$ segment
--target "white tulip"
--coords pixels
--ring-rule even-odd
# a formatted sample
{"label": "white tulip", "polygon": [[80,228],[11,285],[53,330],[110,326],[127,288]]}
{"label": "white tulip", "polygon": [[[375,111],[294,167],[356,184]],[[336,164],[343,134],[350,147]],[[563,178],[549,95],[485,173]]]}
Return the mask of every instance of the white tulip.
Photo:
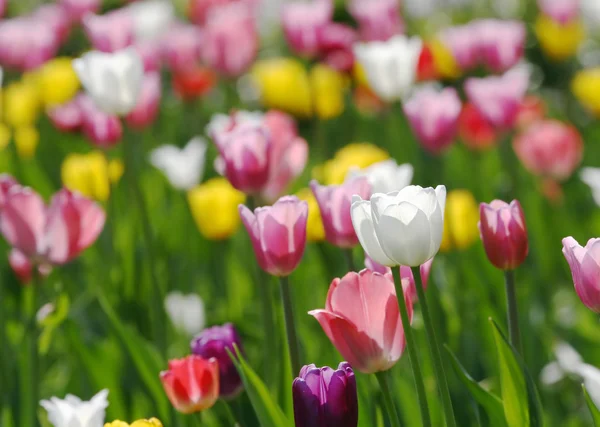
{"label": "white tulip", "polygon": [[193,137],[185,147],[181,149],[174,145],[163,145],[153,150],[150,154],[150,161],[153,166],[162,171],[173,187],[179,190],[188,190],[198,185],[204,172],[205,158],[207,147],[207,143],[202,137]]}
{"label": "white tulip", "polygon": [[600,410],[600,369],[585,363],[579,366],[578,373],[583,379],[584,384],[587,391],[591,399],[597,408]]}
{"label": "white tulip", "polygon": [[583,182],[589,186],[592,191],[592,195],[597,205],[600,206],[600,168],[584,167],[580,173],[580,177]]}
{"label": "white tulip", "polygon": [[597,31],[600,27],[600,3],[596,0],[581,0],[580,5],[581,15],[586,25],[591,32]]}
{"label": "white tulip", "polygon": [[205,325],[205,310],[203,300],[196,294],[184,294],[177,291],[169,293],[165,299],[165,308],[168,315],[175,328],[186,333],[191,337],[202,331]]}
{"label": "white tulip", "polygon": [[397,192],[385,194],[381,193],[372,194],[370,201],[364,200],[357,195],[353,196],[351,211],[353,225],[360,242],[366,253],[375,261],[382,265],[391,266],[403,265],[408,266],[418,266],[430,259],[438,252],[442,238],[446,190],[445,186],[441,185],[434,189],[417,186],[408,186]]}
{"label": "white tulip", "polygon": [[392,159],[382,161],[378,162],[366,168],[362,169],[352,168],[345,179],[347,180],[362,176],[367,177],[372,189],[372,193],[389,193],[398,191],[410,184],[413,176],[413,166],[407,163],[399,165]]}
{"label": "white tulip", "polygon": [[107,397],[109,391],[105,389],[96,394],[90,401],[83,401],[79,398],[69,394],[63,400],[53,396],[50,400],[41,400],[40,405],[47,411],[49,422],[55,427],[103,427],[105,419],[105,410],[108,405]]}
{"label": "white tulip", "polygon": [[363,66],[369,85],[379,97],[389,102],[399,100],[407,95],[415,82],[418,62],[423,42],[417,37],[408,38],[403,35],[397,35],[384,42],[378,41],[366,43],[358,43],[354,45],[354,52],[359,63]]}
{"label": "white tulip", "polygon": [[174,18],[174,11],[173,4],[167,0],[146,0],[133,3],[127,7],[133,20],[134,32],[136,41],[156,41],[167,31]]}
{"label": "white tulip", "polygon": [[98,108],[109,114],[126,115],[135,108],[141,91],[144,68],[142,60],[138,53],[131,47],[114,53],[107,53],[96,51],[89,52],[74,60],[73,66],[83,86]]}

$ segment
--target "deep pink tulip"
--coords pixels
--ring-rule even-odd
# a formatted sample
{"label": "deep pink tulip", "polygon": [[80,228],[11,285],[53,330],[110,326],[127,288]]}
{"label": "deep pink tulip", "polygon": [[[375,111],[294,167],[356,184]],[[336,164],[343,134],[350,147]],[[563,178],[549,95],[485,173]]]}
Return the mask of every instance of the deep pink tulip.
{"label": "deep pink tulip", "polygon": [[[337,278],[333,280],[328,292],[325,309],[312,310],[308,313],[317,319],[325,333],[342,356],[353,368],[365,373],[373,373],[390,369],[400,358],[406,346],[404,331],[400,316],[396,292],[391,274],[382,275],[365,269],[359,273],[350,272],[341,279]],[[406,303],[411,321],[413,312],[412,302],[405,297]]]}
{"label": "deep pink tulip", "polygon": [[495,72],[503,72],[516,65],[523,58],[526,38],[526,31],[525,24],[520,21],[489,19],[483,19],[470,24],[476,25],[477,31],[476,35],[479,47],[479,56],[482,63],[489,69]]}
{"label": "deep pink tulip", "polygon": [[86,95],[79,95],[77,99],[82,116],[82,120],[81,124],[83,133],[92,144],[101,148],[109,148],[121,141],[123,130],[121,122],[118,116],[114,115],[110,115],[97,108],[93,100]]}
{"label": "deep pink tulip", "polygon": [[286,276],[292,273],[301,261],[306,245],[306,225],[308,214],[308,204],[304,201],[300,201],[296,196],[284,196],[271,206],[258,208],[253,212],[244,205],[239,205],[239,211],[243,222],[251,239],[253,247],[259,266],[268,273],[275,276]]}
{"label": "deep pink tulip", "polygon": [[186,71],[196,66],[200,59],[201,41],[201,34],[199,29],[195,26],[182,23],[177,23],[169,28],[168,32],[164,35],[161,44],[161,54],[164,61],[172,71]]}
{"label": "deep pink tulip", "polygon": [[353,45],[357,39],[356,31],[350,26],[334,22],[330,22],[322,28],[318,34],[319,40],[319,54],[324,62],[331,67],[341,72],[349,72],[352,70],[354,63]]}
{"label": "deep pink tulip", "polygon": [[254,17],[251,10],[245,4],[233,4],[216,9],[212,12],[203,30],[202,37],[201,58],[205,63],[216,71],[228,77],[236,77],[248,70],[255,58],[258,50],[258,34]]}
{"label": "deep pink tulip", "polygon": [[90,42],[95,49],[104,52],[114,52],[126,48],[134,43],[133,21],[127,9],[123,8],[102,15],[88,14],[82,21],[84,30]]}
{"label": "deep pink tulip", "polygon": [[543,13],[557,22],[564,25],[575,19],[579,16],[580,6],[580,0],[537,0],[538,6]]}
{"label": "deep pink tulip", "polygon": [[59,130],[63,132],[68,132],[77,130],[81,127],[83,120],[83,114],[81,109],[79,97],[76,97],[67,103],[57,106],[47,110],[47,115],[54,126]]}
{"label": "deep pink tulip", "polygon": [[141,92],[140,93],[136,107],[127,115],[125,119],[128,125],[135,129],[142,129],[153,123],[158,113],[161,97],[161,85],[160,74],[157,72],[151,72],[144,75]]}
{"label": "deep pink tulip", "polygon": [[351,248],[358,244],[358,238],[354,229],[350,213],[351,201],[353,195],[358,195],[363,199],[369,199],[371,195],[371,186],[366,177],[357,177],[346,181],[340,185],[321,186],[314,180],[309,184],[318,203],[327,241],[336,246],[344,248]]}
{"label": "deep pink tulip", "polygon": [[514,199],[510,204],[500,200],[493,200],[490,204],[482,203],[480,207],[480,221],[478,225],[482,241],[488,258],[495,267],[504,270],[512,270],[519,266],[525,259],[528,253],[528,239],[525,218],[520,203]]}
{"label": "deep pink tulip", "polygon": [[57,3],[63,7],[67,12],[71,20],[77,22],[81,21],[83,17],[90,13],[95,13],[99,11],[102,1],[103,0],[57,0]]}
{"label": "deep pink tulip", "polygon": [[467,71],[473,69],[477,64],[479,60],[479,39],[477,34],[478,28],[474,23],[464,25],[451,27],[443,30],[438,37],[450,50],[457,64],[462,71]]}
{"label": "deep pink tulip", "polygon": [[576,292],[584,305],[596,313],[600,313],[600,238],[593,238],[588,241],[585,247],[582,247],[574,238],[569,236],[562,240],[563,246],[563,253],[570,267]]}
{"label": "deep pink tulip", "polygon": [[413,131],[424,148],[432,153],[437,154],[448,148],[453,141],[458,129],[458,120],[462,107],[460,99],[454,88],[446,88],[439,91],[429,87],[427,87],[416,91],[413,95],[404,105],[404,111]]}
{"label": "deep pink tulip", "polygon": [[529,72],[521,68],[515,68],[500,76],[491,76],[483,78],[469,78],[465,83],[464,88],[469,100],[481,114],[484,118],[497,128],[504,130],[509,130],[513,128],[515,124],[521,103],[525,96],[529,82]]}
{"label": "deep pink tulip", "polygon": [[552,178],[559,181],[563,181],[570,177],[582,160],[584,145],[581,135],[575,127],[556,120],[542,120],[528,127],[514,139],[513,144],[515,153],[526,169],[535,174]]}
{"label": "deep pink tulip", "polygon": [[284,33],[288,44],[293,51],[300,56],[309,57],[315,57],[320,51],[319,33],[331,22],[333,14],[333,2],[330,0],[313,0],[309,2],[295,2],[287,3],[282,6],[282,11],[281,16]]}
{"label": "deep pink tulip", "polygon": [[6,196],[13,186],[19,185],[18,181],[10,175],[6,174],[0,174],[0,213],[5,203]]}
{"label": "deep pink tulip", "polygon": [[[418,300],[414,278],[411,267],[406,266],[399,266],[403,289],[412,302],[414,303]],[[374,272],[382,274],[392,274],[391,268],[378,263],[365,254],[365,259],[364,263],[366,268]],[[432,258],[420,266],[420,274],[424,289],[426,289],[433,259]]]}
{"label": "deep pink tulip", "polygon": [[393,36],[404,33],[404,24],[401,18],[400,11],[400,2],[397,0],[351,0],[348,6],[348,10],[357,22],[359,27],[360,38],[365,41],[386,41]]}

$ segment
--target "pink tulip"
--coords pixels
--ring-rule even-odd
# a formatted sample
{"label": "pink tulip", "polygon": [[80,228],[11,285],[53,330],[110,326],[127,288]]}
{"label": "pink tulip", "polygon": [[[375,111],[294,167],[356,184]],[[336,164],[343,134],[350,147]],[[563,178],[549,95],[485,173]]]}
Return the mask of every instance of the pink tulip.
{"label": "pink tulip", "polygon": [[477,34],[478,28],[474,23],[464,25],[451,27],[444,30],[440,33],[439,38],[450,50],[457,64],[462,71],[467,71],[473,69],[477,64],[479,60],[479,39]]}
{"label": "pink tulip", "polygon": [[142,61],[144,68],[144,72],[147,73],[159,72],[161,65],[161,53],[160,46],[154,41],[145,41],[141,42],[138,42],[133,45],[133,49],[138,53]]}
{"label": "pink tulip", "polygon": [[563,25],[564,25],[575,19],[579,16],[580,4],[580,0],[538,0],[537,2],[539,7],[543,14],[547,15],[555,21]]}
{"label": "pink tulip", "polygon": [[358,238],[354,229],[350,213],[351,201],[353,195],[358,195],[363,199],[369,199],[371,195],[371,187],[366,177],[358,177],[348,180],[340,185],[321,186],[314,180],[309,184],[319,206],[327,242],[342,248],[351,248],[358,244]]}
{"label": "pink tulip", "polygon": [[288,44],[293,51],[297,54],[306,57],[313,57],[320,52],[319,33],[331,22],[333,14],[333,4],[331,0],[313,0],[310,2],[295,2],[287,3],[282,6],[282,12],[281,16],[284,33]]}
{"label": "pink tulip", "polygon": [[4,17],[4,13],[5,15],[8,0],[0,0],[0,18]]}
{"label": "pink tulip", "polygon": [[509,204],[500,200],[493,200],[490,204],[482,203],[480,207],[480,221],[478,225],[482,241],[488,258],[495,267],[504,270],[512,270],[519,266],[525,259],[528,253],[528,241],[527,230],[523,211],[519,202],[514,200]]}
{"label": "pink tulip", "polygon": [[320,30],[318,35],[319,39],[319,54],[324,62],[331,67],[341,72],[350,72],[354,65],[354,60],[353,45],[357,39],[356,31],[350,26],[334,22],[330,22]]}
{"label": "pink tulip", "polygon": [[283,196],[274,205],[255,209],[254,213],[244,205],[239,205],[240,215],[250,237],[259,266],[268,273],[275,276],[286,276],[292,273],[301,261],[306,245],[306,225],[308,214],[308,204],[304,201],[300,201],[296,196]]}
{"label": "pink tulip", "polygon": [[202,26],[206,24],[208,18],[212,10],[233,3],[237,2],[239,0],[190,0],[188,3],[188,15],[190,19],[194,24]]}
{"label": "pink tulip", "polygon": [[161,44],[161,54],[168,67],[173,71],[186,71],[196,66],[200,59],[201,41],[201,34],[199,29],[194,26],[181,23],[177,23],[170,28],[163,38]]}
{"label": "pink tulip", "polygon": [[439,91],[429,87],[427,87],[416,91],[413,95],[404,105],[404,111],[413,131],[424,148],[433,153],[437,154],[449,147],[452,143],[457,132],[458,122],[462,107],[461,101],[455,89],[449,87]]}
{"label": "pink tulip", "polygon": [[[33,264],[23,253],[15,249],[12,249],[8,258],[10,266],[19,281],[23,284],[29,284],[33,278]],[[46,264],[42,264],[37,267],[37,272],[40,277],[46,277],[50,274],[52,267]]]}
{"label": "pink tulip", "polygon": [[[403,290],[414,304],[418,299],[414,277],[411,267],[406,266],[399,266]],[[364,263],[366,268],[371,271],[381,274],[392,274],[391,268],[380,264],[375,261],[366,254]],[[426,289],[433,259],[433,258],[420,266],[420,274],[424,289]]]}
{"label": "pink tulip", "polygon": [[10,175],[6,174],[0,174],[0,213],[5,203],[6,196],[13,186],[19,185],[16,179]]}
{"label": "pink tulip", "polygon": [[127,115],[125,119],[128,125],[135,129],[142,129],[153,123],[157,115],[161,98],[161,85],[160,74],[157,72],[151,72],[144,75],[141,92],[140,93],[136,107]]}
{"label": "pink tulip", "polygon": [[358,23],[360,36],[363,41],[386,41],[395,35],[404,33],[404,24],[401,18],[400,11],[400,4],[398,0],[351,0],[348,5],[348,9],[350,13]]}
{"label": "pink tulip", "polygon": [[88,14],[83,20],[83,28],[90,42],[95,49],[104,52],[114,52],[126,48],[134,43],[133,21],[127,9],[118,9],[102,15]]}
{"label": "pink tulip", "polygon": [[580,246],[574,238],[569,236],[562,240],[563,246],[563,253],[570,267],[576,292],[584,305],[596,313],[600,313],[600,238],[593,238],[588,241],[585,247]]}
{"label": "pink tulip", "polygon": [[68,37],[71,27],[70,17],[64,8],[56,4],[47,4],[39,7],[33,12],[32,17],[49,26],[56,35],[60,43],[64,42]]}
{"label": "pink tulip", "polygon": [[102,0],[57,0],[58,4],[62,6],[67,12],[69,16],[72,21],[77,22],[81,21],[83,17],[90,13],[96,13],[100,8]]}
{"label": "pink tulip", "polygon": [[[56,55],[58,51],[60,43],[59,34],[52,22],[46,22],[42,19],[29,16],[24,16],[0,21],[0,63],[4,66],[22,71],[30,70],[38,67]],[[30,30],[35,27],[35,31]]]}
{"label": "pink tulip", "polygon": [[507,21],[492,19],[482,19],[470,25],[476,25],[480,59],[484,65],[494,72],[504,72],[518,63],[524,55],[524,48],[526,37],[526,33],[525,24],[520,21]]}
{"label": "pink tulip", "polygon": [[[404,331],[400,317],[397,297],[391,274],[382,275],[365,269],[359,273],[350,272],[341,279],[335,278],[331,284],[327,297],[325,309],[312,310],[308,313],[315,317],[330,340],[345,360],[349,362],[353,368],[365,373],[373,373],[390,369],[400,358],[406,346]],[[410,299],[404,298],[412,321],[413,308]]]}
{"label": "pink tulip", "polygon": [[249,8],[242,4],[232,4],[213,11],[204,28],[201,53],[202,60],[209,66],[220,73],[230,77],[236,77],[244,73],[250,67],[256,56],[258,49],[258,35],[254,17]]}
{"label": "pink tulip", "polygon": [[13,186],[7,195],[1,215],[0,230],[10,245],[21,253],[35,264],[63,264],[73,259],[94,242],[103,228],[105,217],[104,211],[94,202],[84,197],[65,189],[61,190],[54,195],[48,208],[39,194],[28,188],[17,186]]}
{"label": "pink tulip", "polygon": [[515,68],[500,76],[491,76],[483,78],[469,78],[465,83],[464,88],[469,100],[481,114],[488,121],[497,128],[504,130],[509,130],[514,127],[518,114],[521,103],[525,96],[529,82],[529,72],[521,68]]}
{"label": "pink tulip", "polygon": [[47,111],[47,115],[54,126],[59,130],[63,132],[69,132],[77,130],[81,127],[83,119],[83,115],[81,110],[79,97],[76,97],[69,102],[52,108]]}
{"label": "pink tulip", "polygon": [[86,95],[78,95],[78,101],[82,115],[82,132],[92,144],[101,148],[109,148],[115,145],[121,140],[123,132],[122,126],[118,116],[114,115],[110,115],[97,108],[93,100]]}
{"label": "pink tulip", "polygon": [[515,138],[513,142],[514,151],[526,169],[535,174],[563,181],[570,177],[582,160],[584,144],[582,138],[575,127],[556,120],[542,120],[530,126]]}

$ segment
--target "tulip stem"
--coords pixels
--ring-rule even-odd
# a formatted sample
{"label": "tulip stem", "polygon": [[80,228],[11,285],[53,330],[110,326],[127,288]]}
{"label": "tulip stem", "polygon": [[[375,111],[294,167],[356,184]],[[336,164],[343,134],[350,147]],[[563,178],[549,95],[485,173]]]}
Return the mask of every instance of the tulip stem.
{"label": "tulip stem", "polygon": [[34,266],[30,285],[23,289],[23,308],[27,317],[27,326],[24,337],[25,343],[25,352],[20,374],[21,381],[21,402],[22,402],[19,425],[28,426],[37,426],[37,421],[38,393],[40,380],[38,367],[39,363],[37,342],[38,338],[36,316],[38,307],[37,303],[38,286],[40,286],[37,270],[37,266]]}
{"label": "tulip stem", "polygon": [[454,416],[453,408],[440,350],[433,326],[426,299],[419,267],[412,267],[419,303],[420,304],[428,340],[430,353],[441,397],[446,420],[447,427],[456,427],[456,422]]}
{"label": "tulip stem", "polygon": [[396,406],[395,406],[392,398],[388,381],[388,371],[376,372],[375,374],[381,389],[385,408],[388,413],[389,420],[392,427],[400,427],[400,423]]}
{"label": "tulip stem", "polygon": [[352,272],[356,271],[355,266],[353,252],[352,248],[348,248],[348,249],[343,250],[347,260],[349,271],[353,271]]}
{"label": "tulip stem", "polygon": [[515,283],[514,270],[505,270],[505,283],[507,303],[507,310],[509,334],[509,339],[511,344],[518,352],[522,354],[519,324],[518,319],[518,310]]}
{"label": "tulip stem", "polygon": [[408,314],[408,310],[405,302],[404,293],[401,280],[400,271],[397,266],[392,269],[397,296],[398,303],[406,342],[406,347],[408,351],[409,359],[413,373],[419,406],[421,415],[422,425],[425,427],[431,427],[431,422],[424,382],[420,365],[420,361],[417,349],[417,345],[412,331]]}
{"label": "tulip stem", "polygon": [[289,353],[291,361],[292,377],[293,379],[300,371],[300,367],[298,341],[296,333],[291,296],[289,284],[289,278],[283,275],[280,279],[280,286],[282,302],[284,310],[285,324]]}

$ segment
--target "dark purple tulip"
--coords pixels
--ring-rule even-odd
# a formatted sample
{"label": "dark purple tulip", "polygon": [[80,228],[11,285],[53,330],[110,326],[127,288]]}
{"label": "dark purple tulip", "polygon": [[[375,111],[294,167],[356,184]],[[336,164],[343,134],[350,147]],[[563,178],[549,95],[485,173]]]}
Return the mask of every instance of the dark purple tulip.
{"label": "dark purple tulip", "polygon": [[353,370],[347,362],[341,362],[336,370],[329,367],[318,368],[313,364],[304,366],[301,370],[299,376],[294,380],[293,385],[294,418],[296,427],[356,427],[358,422],[358,405],[356,383]]}
{"label": "dark purple tulip", "polygon": [[227,348],[234,354],[234,343],[242,352],[241,340],[233,324],[227,323],[221,326],[215,326],[205,329],[192,340],[191,345],[191,349],[192,353],[200,356],[207,360],[213,357],[218,360],[220,388],[220,397],[226,399],[234,398],[242,390],[242,382],[236,369],[227,352]]}

